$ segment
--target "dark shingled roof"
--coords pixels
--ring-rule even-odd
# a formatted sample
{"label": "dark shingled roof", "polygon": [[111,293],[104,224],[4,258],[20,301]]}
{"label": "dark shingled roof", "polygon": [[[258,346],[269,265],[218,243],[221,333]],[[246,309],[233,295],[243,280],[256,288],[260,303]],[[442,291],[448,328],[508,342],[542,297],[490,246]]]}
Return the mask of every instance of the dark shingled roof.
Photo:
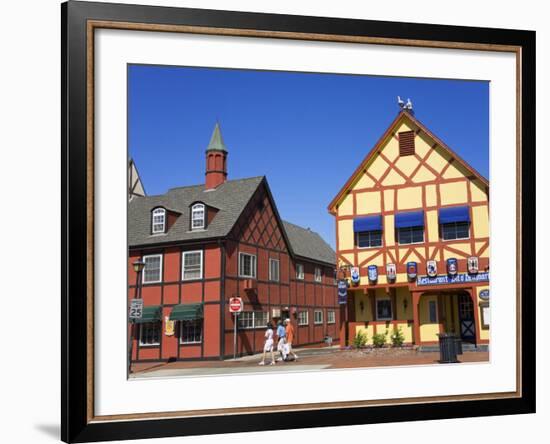
{"label": "dark shingled roof", "polygon": [[323,239],[319,234],[315,232],[296,225],[286,221],[283,221],[284,227],[295,255],[316,260],[322,262],[332,264],[336,264],[335,252]]}
{"label": "dark shingled roof", "polygon": [[[175,242],[195,240],[203,240],[224,237],[228,235],[255,192],[264,180],[264,175],[251,178],[227,181],[213,190],[205,190],[204,185],[181,187],[171,189],[163,195],[139,197],[133,198],[128,205],[128,241],[130,247],[153,245],[168,242]],[[285,221],[283,226],[290,244],[290,248],[293,254],[314,260],[331,264],[335,264],[335,253],[329,245],[316,233]],[[198,201],[219,210],[209,225],[206,230],[190,231],[190,205]],[[161,207],[180,214],[175,222],[165,234],[151,234],[151,211],[157,207]]]}
{"label": "dark shingled roof", "polygon": [[[203,185],[173,188],[163,195],[140,197],[132,199],[128,206],[128,242],[131,247],[169,242],[216,238],[227,236],[263,179],[263,176],[245,179],[228,181],[215,188],[207,191]],[[197,201],[201,202],[219,210],[205,231],[190,231],[190,205]],[[181,213],[172,227],[164,234],[151,234],[151,212],[154,208],[160,206],[175,212]]]}

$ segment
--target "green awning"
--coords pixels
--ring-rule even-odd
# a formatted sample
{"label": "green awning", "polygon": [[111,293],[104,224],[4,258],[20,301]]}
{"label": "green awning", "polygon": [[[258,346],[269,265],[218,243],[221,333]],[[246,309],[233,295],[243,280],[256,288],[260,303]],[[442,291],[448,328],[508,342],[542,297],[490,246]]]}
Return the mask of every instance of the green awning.
{"label": "green awning", "polygon": [[203,319],[203,306],[199,303],[194,304],[182,304],[174,306],[170,315],[170,320],[187,321],[199,319]]}
{"label": "green awning", "polygon": [[161,321],[161,307],[158,305],[151,306],[143,306],[142,317],[134,320],[135,323],[140,323],[157,322]]}

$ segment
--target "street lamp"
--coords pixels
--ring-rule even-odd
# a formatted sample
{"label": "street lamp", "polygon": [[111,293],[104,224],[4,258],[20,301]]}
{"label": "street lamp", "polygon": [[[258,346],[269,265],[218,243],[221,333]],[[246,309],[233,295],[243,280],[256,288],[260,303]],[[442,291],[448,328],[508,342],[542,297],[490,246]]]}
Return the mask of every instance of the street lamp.
{"label": "street lamp", "polygon": [[[146,266],[145,262],[139,259],[133,263],[133,268],[136,274],[136,281],[134,297],[136,299],[140,299],[141,295],[141,274]],[[134,324],[131,318],[129,316],[130,332],[129,336],[128,355],[128,374],[132,373],[131,372],[131,365],[133,342]]]}

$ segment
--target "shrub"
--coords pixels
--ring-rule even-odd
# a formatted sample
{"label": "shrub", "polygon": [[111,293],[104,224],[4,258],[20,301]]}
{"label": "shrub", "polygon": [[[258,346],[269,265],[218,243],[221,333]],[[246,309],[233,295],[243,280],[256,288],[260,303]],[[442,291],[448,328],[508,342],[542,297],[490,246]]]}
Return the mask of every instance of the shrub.
{"label": "shrub", "polygon": [[367,342],[367,334],[361,331],[358,331],[353,341],[353,344],[356,348],[360,348],[365,346]]}
{"label": "shrub", "polygon": [[373,335],[372,339],[374,347],[379,348],[383,347],[385,345],[388,333],[387,329],[384,334],[380,333],[377,333]]}
{"label": "shrub", "polygon": [[395,329],[393,333],[391,336],[392,345],[395,347],[400,347],[403,345],[405,338],[401,328],[400,326],[396,331]]}

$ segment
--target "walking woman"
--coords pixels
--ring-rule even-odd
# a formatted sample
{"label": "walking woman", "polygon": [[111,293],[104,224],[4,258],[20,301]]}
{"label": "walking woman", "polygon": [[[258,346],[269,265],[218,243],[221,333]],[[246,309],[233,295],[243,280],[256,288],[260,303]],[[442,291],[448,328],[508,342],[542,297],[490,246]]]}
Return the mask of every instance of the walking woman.
{"label": "walking woman", "polygon": [[268,322],[266,331],[264,336],[265,338],[262,361],[258,365],[265,365],[266,352],[271,354],[271,361],[270,365],[275,365],[275,361],[273,349],[274,340],[273,339],[273,334],[274,334],[271,322]]}

